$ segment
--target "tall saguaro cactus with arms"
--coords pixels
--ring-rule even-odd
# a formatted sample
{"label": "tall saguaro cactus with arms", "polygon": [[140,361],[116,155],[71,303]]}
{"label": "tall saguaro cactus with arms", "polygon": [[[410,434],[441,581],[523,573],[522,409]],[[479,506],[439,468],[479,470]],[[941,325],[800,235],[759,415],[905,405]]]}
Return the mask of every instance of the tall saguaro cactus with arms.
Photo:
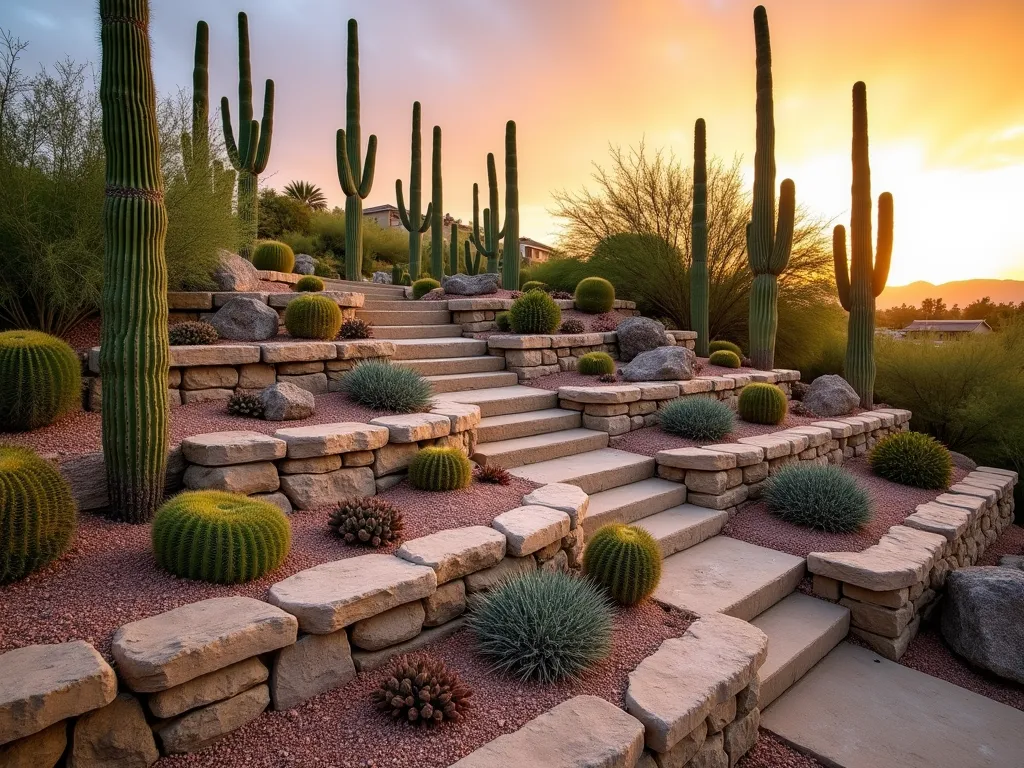
{"label": "tall saguaro cactus with arms", "polygon": [[479,189],[477,184],[473,184],[473,225],[470,238],[478,253],[487,258],[486,273],[498,273],[499,242],[504,233],[499,226],[498,212],[499,197],[495,159],[493,153],[488,153],[487,160],[489,207],[483,210],[483,233],[481,237],[480,224]]}
{"label": "tall saguaro cactus with arms", "polygon": [[[505,223],[503,227],[504,244],[502,262],[502,286],[508,290],[519,290],[520,264],[518,166],[516,133],[516,123],[510,120],[506,123],[505,146],[505,174],[506,178],[505,201]],[[496,212],[492,209],[491,216],[496,216]]]}
{"label": "tall saguaro cactus with arms", "polygon": [[434,126],[432,138],[432,198],[430,207],[431,251],[431,276],[440,283],[443,279],[444,273],[443,190],[442,173],[442,132],[440,126]]}
{"label": "tall saguaro cactus with arms", "polygon": [[[365,164],[361,163],[361,138],[358,28],[355,18],[348,20],[347,58],[346,129],[338,129],[336,144],[337,165],[340,184],[346,196],[346,243],[345,264],[346,280],[359,281],[362,277],[362,235],[363,225],[362,202],[370,194],[374,175],[377,144],[377,136],[371,135],[368,140]],[[410,270],[410,274],[414,280],[418,277]]]}
{"label": "tall saguaro cactus with arms", "polygon": [[694,141],[693,198],[692,227],[692,254],[690,274],[690,302],[691,328],[697,335],[695,351],[698,356],[707,357],[709,353],[709,278],[707,262],[708,243],[707,232],[707,177],[706,154],[706,128],[704,119],[698,119],[695,124]]}
{"label": "tall saguaro cactus with arms", "polygon": [[227,96],[221,99],[222,122],[226,148],[230,161],[238,174],[238,209],[241,226],[241,255],[251,260],[257,237],[259,212],[258,177],[266,168],[272,143],[275,87],[273,80],[266,80],[262,120],[258,122],[253,119],[252,85],[248,23],[246,14],[242,11],[238,15],[239,54],[239,126],[237,143],[231,126],[230,104]]}
{"label": "tall saguaro cactus with arms", "polygon": [[872,255],[872,222],[866,85],[859,81],[853,88],[852,189],[851,222],[851,251],[848,265],[845,228],[841,225],[835,226],[833,234],[833,250],[836,280],[841,304],[849,314],[844,376],[861,398],[861,407],[869,409],[873,407],[873,391],[876,372],[874,350],[875,299],[885,288],[890,266],[893,241],[893,198],[889,192],[879,195],[877,248]]}
{"label": "tall saguaro cactus with arms", "polygon": [[419,278],[421,271],[422,236],[430,228],[432,207],[429,202],[425,213],[421,213],[422,197],[422,151],[421,128],[421,106],[419,101],[413,103],[411,154],[411,165],[409,187],[409,204],[406,208],[401,179],[396,180],[396,191],[397,203],[402,224],[409,233],[409,273],[414,280]]}
{"label": "tall saguaro cactus with arms", "polygon": [[148,522],[160,503],[164,491],[168,440],[168,391],[167,280],[164,248],[167,228],[161,171],[155,92],[150,61],[148,0],[100,0],[102,62],[100,92],[103,136],[106,159],[106,194],[103,213],[105,242],[100,365],[102,380],[102,437],[111,515],[126,522]]}
{"label": "tall saguaro cactus with arms", "polygon": [[769,370],[773,368],[778,315],[778,277],[787,267],[791,252],[795,213],[795,187],[791,179],[786,179],[781,183],[777,225],[775,220],[776,208],[775,187],[776,169],[774,152],[775,136],[769,27],[765,8],[759,5],[754,12],[756,55],[756,129],[755,172],[753,189],[752,218],[747,227],[747,248],[749,265],[755,276],[750,297],[749,322],[749,338],[750,356],[755,368]]}

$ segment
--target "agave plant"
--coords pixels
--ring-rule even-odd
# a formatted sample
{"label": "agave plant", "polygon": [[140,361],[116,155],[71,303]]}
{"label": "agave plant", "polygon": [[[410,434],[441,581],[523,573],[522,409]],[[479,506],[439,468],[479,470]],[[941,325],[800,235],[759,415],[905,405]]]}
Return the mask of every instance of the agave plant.
{"label": "agave plant", "polygon": [[327,199],[322,190],[318,186],[306,181],[293,181],[284,187],[284,193],[285,195],[302,203],[314,211],[323,211],[327,209]]}

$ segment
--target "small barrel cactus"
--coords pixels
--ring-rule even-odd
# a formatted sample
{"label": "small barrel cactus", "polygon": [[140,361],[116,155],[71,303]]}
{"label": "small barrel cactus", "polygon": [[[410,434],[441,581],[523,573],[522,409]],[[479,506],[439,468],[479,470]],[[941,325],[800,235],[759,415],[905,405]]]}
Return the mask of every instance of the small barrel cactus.
{"label": "small barrel cactus", "polygon": [[523,283],[520,290],[525,293],[534,290],[538,290],[546,292],[548,287],[546,284],[540,281],[531,280]]}
{"label": "small barrel cactus", "polygon": [[258,270],[273,271],[284,273],[291,273],[295,263],[295,257],[292,248],[285,243],[271,240],[259,241],[255,248],[252,263]]}
{"label": "small barrel cactus", "polygon": [[419,450],[409,467],[409,481],[414,488],[432,491],[447,491],[465,488],[470,484],[472,476],[471,464],[465,455],[457,448],[443,448],[431,447]]}
{"label": "small barrel cactus", "polygon": [[209,323],[197,321],[179,323],[169,326],[168,330],[169,344],[173,346],[198,345],[206,345],[213,344],[219,339],[219,335],[215,327]]}
{"label": "small barrel cactus", "polygon": [[518,334],[549,334],[554,332],[559,326],[561,322],[561,310],[552,298],[547,294],[541,291],[530,291],[515,299],[509,311],[509,318],[512,331]]}
{"label": "small barrel cactus", "polygon": [[472,690],[462,682],[454,671],[449,669],[440,661],[425,655],[401,657],[393,663],[377,690],[372,693],[373,702],[380,711],[387,712],[394,720],[421,726],[435,726],[447,722],[458,722],[464,717],[471,704]]}
{"label": "small barrel cactus", "polygon": [[585,325],[581,320],[574,318],[569,318],[563,321],[559,329],[559,333],[564,334],[580,334],[585,332]]}
{"label": "small barrel cactus", "polygon": [[782,423],[786,418],[788,407],[786,395],[780,388],[773,384],[756,382],[747,385],[742,389],[738,401],[738,411],[742,419],[748,423],[765,424],[773,425]]}
{"label": "small barrel cactus", "polygon": [[240,583],[250,581],[274,570],[284,561],[290,549],[291,539],[291,525],[284,513],[274,504],[235,493],[205,490],[183,492],[165,502],[155,515],[151,530],[153,549],[158,565],[176,576],[214,583]]}
{"label": "small barrel cactus", "polygon": [[76,509],[70,486],[53,464],[42,459],[30,449],[11,446],[0,446],[0,585],[21,579],[62,555],[70,547],[76,527]]}
{"label": "small barrel cactus", "polygon": [[735,353],[731,351],[722,349],[710,353],[709,363],[716,366],[728,368],[737,369],[741,367],[741,358]]}
{"label": "small barrel cactus", "polygon": [[938,490],[947,488],[952,480],[952,458],[948,449],[931,436],[917,432],[901,432],[884,438],[877,443],[868,456],[869,464],[876,475],[893,482],[926,489]]}
{"label": "small barrel cactus", "polygon": [[615,361],[607,353],[601,352],[589,352],[579,357],[577,361],[577,370],[580,374],[597,376],[611,374],[615,373],[616,369]]}
{"label": "small barrel cactus", "polygon": [[306,275],[299,279],[295,286],[297,292],[319,292],[324,290],[325,285],[322,279],[314,275]]}
{"label": "small barrel cactus", "polygon": [[403,527],[403,516],[400,509],[383,499],[374,497],[348,499],[341,502],[331,515],[328,524],[330,529],[348,544],[377,548],[399,540]]}
{"label": "small barrel cactus", "polygon": [[413,298],[418,300],[431,291],[440,287],[440,283],[436,280],[432,278],[424,278],[412,282]]}
{"label": "small barrel cactus", "polygon": [[735,343],[725,340],[716,340],[709,343],[709,354],[712,354],[717,351],[724,350],[732,352],[738,357],[742,358],[743,356],[741,348]]}
{"label": "small barrel cactus", "polygon": [[590,314],[601,314],[609,311],[613,308],[615,299],[615,289],[611,282],[603,278],[597,277],[588,277],[578,283],[575,290],[574,301],[575,307],[581,311]]}
{"label": "small barrel cactus", "polygon": [[295,299],[288,304],[285,314],[285,325],[290,335],[297,338],[328,340],[336,338],[341,328],[342,316],[341,311],[335,301],[323,295],[309,294]]}
{"label": "small barrel cactus", "polygon": [[260,419],[264,418],[264,406],[261,397],[258,395],[245,392],[237,392],[232,395],[228,401],[227,410],[230,415],[238,417]]}
{"label": "small barrel cactus", "polygon": [[82,398],[81,365],[74,351],[62,340],[38,331],[15,330],[0,333],[0,432],[26,431],[45,426],[80,407]]}
{"label": "small barrel cactus", "polygon": [[659,584],[662,568],[661,548],[651,534],[639,527],[619,524],[612,524],[601,527],[588,542],[584,551],[583,562],[584,573],[609,590],[613,600],[626,605],[632,605],[651,595]]}
{"label": "small barrel cactus", "polygon": [[367,339],[373,337],[372,324],[360,318],[352,318],[343,322],[339,331],[338,337],[342,339],[353,340]]}
{"label": "small barrel cactus", "polygon": [[511,323],[509,311],[499,311],[495,317],[495,321],[498,331],[504,332],[506,333],[511,332]]}

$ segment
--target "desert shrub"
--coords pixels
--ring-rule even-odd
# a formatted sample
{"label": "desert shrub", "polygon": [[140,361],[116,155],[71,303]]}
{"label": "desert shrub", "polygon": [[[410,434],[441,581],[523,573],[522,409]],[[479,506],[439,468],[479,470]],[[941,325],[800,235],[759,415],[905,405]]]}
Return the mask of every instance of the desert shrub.
{"label": "desert shrub", "polygon": [[413,298],[418,300],[431,291],[440,287],[440,283],[436,280],[432,278],[421,278],[412,283],[413,293]]}
{"label": "desert shrub", "polygon": [[750,423],[775,425],[783,422],[787,416],[788,404],[785,393],[774,384],[754,382],[745,386],[741,391],[738,401],[738,412],[743,420]]}
{"label": "desert shrub", "polygon": [[353,318],[343,321],[337,337],[348,340],[355,340],[372,338],[373,334],[372,329],[372,324],[360,318]]}
{"label": "desert shrub", "polygon": [[228,399],[227,410],[230,415],[238,417],[260,419],[264,418],[264,406],[261,397],[255,394],[243,392],[236,392]]}
{"label": "desert shrub", "polygon": [[553,299],[560,300],[573,300],[573,294],[572,292],[557,290],[550,290],[550,288],[547,292]]}
{"label": "desert shrub", "polygon": [[460,721],[471,707],[472,690],[460,680],[456,672],[446,667],[443,662],[426,655],[413,656],[402,656],[390,666],[379,687],[371,695],[377,709],[389,714],[393,720],[420,726],[435,726],[443,723]]}
{"label": "desert shrub", "polygon": [[868,493],[856,483],[853,477],[839,467],[829,465],[823,466],[802,462],[784,467],[769,477],[763,489],[763,497],[770,511],[787,522],[829,532],[840,533],[858,530],[872,517],[872,505]]}
{"label": "desert shrub", "polygon": [[479,482],[506,486],[511,483],[512,477],[508,471],[499,465],[493,464],[478,466],[473,470],[473,478]]}
{"label": "desert shrub", "polygon": [[281,234],[275,238],[291,247],[295,254],[310,254],[316,259],[321,253],[317,245],[315,236],[299,231],[289,231]]}
{"label": "desert shrub", "polygon": [[291,336],[296,338],[330,340],[338,336],[342,322],[342,313],[336,302],[326,296],[315,294],[305,294],[289,302],[285,312],[285,326]]}
{"label": "desert shrub", "polygon": [[377,548],[399,540],[404,526],[403,515],[400,509],[386,500],[377,497],[350,498],[340,502],[329,518],[328,527],[348,544]]}
{"label": "desert shrub", "polygon": [[917,432],[901,432],[886,437],[877,443],[869,454],[869,462],[874,473],[890,481],[920,488],[938,490],[947,488],[951,482],[953,466],[950,452],[940,443],[930,436]]}
{"label": "desert shrub", "polygon": [[509,318],[512,331],[518,334],[547,334],[552,333],[559,327],[561,320],[561,310],[549,295],[540,291],[531,291],[515,299],[509,311]]}
{"label": "desert shrub", "polygon": [[723,367],[737,369],[741,367],[741,360],[739,356],[728,350],[719,350],[710,354],[709,359],[709,364]]}
{"label": "desert shrub", "polygon": [[0,445],[0,585],[21,579],[62,555],[70,546],[76,527],[76,508],[70,486],[53,464],[41,458],[31,449]]}
{"label": "desert shrub", "polygon": [[579,357],[577,361],[577,370],[580,374],[597,376],[611,374],[615,373],[616,369],[615,361],[607,353],[601,352],[589,352]]}
{"label": "desert shrub", "polygon": [[637,526],[613,524],[601,527],[587,543],[583,558],[584,573],[608,590],[613,599],[621,604],[632,605],[650,596],[656,588],[660,580],[662,568],[662,558],[659,544],[649,532]]}
{"label": "desert shrub", "polygon": [[714,340],[709,343],[709,354],[713,353],[720,350],[726,350],[734,353],[738,357],[742,357],[743,355],[741,348],[736,344],[730,341],[724,340]]}
{"label": "desert shrub", "polygon": [[492,660],[496,669],[524,681],[531,680],[548,683],[575,677],[608,654],[611,648],[612,618],[610,601],[594,582],[562,572],[537,571],[511,578],[483,596],[467,621],[482,653]]}
{"label": "desert shrub", "polygon": [[710,397],[688,397],[672,401],[657,412],[659,426],[666,432],[697,441],[716,441],[730,433],[734,427],[735,415],[729,407],[720,401]]}
{"label": "desert shrub", "polygon": [[431,491],[447,491],[465,488],[470,484],[472,477],[472,467],[467,457],[457,448],[428,447],[418,452],[409,467],[408,474],[409,482],[414,488]]}
{"label": "desert shrub", "polygon": [[543,282],[535,280],[528,280],[521,285],[521,290],[525,293],[534,290],[547,291],[548,286]]}
{"label": "desert shrub", "polygon": [[157,512],[152,524],[152,544],[158,565],[177,576],[215,583],[239,583],[253,580],[276,569],[284,560],[290,550],[291,538],[291,524],[279,508],[271,503],[243,495],[218,491],[186,491],[168,500]]}
{"label": "desert shrub", "polygon": [[591,330],[595,332],[608,332],[615,331],[621,321],[615,314],[610,313],[606,313],[596,317],[591,323]]}
{"label": "desert shrub", "polygon": [[279,240],[288,232],[309,232],[313,215],[310,207],[298,200],[285,194],[279,194],[273,189],[266,186],[259,194],[258,238],[269,240]]}
{"label": "desert shrub", "polygon": [[341,379],[341,391],[354,401],[371,409],[401,413],[419,412],[425,410],[429,404],[433,395],[429,382],[414,370],[384,362],[371,360],[358,364]]}
{"label": "desert shrub", "polygon": [[219,334],[214,326],[206,322],[198,321],[189,321],[171,325],[168,329],[169,344],[173,346],[186,345],[207,345],[215,343],[219,338]]}
{"label": "desert shrub", "polygon": [[496,314],[495,321],[497,328],[497,330],[506,333],[511,331],[511,325],[510,316],[508,311],[501,311]]}
{"label": "desert shrub", "polygon": [[17,330],[0,333],[0,431],[12,432],[32,430],[49,424],[81,407],[81,365],[73,350],[62,340],[38,331]]}
{"label": "desert shrub", "polygon": [[610,311],[613,307],[615,299],[615,289],[611,282],[601,277],[588,277],[579,282],[575,290],[574,304],[576,309],[591,314],[600,314]]}
{"label": "desert shrub", "polygon": [[568,318],[562,322],[558,332],[562,334],[579,334],[584,333],[586,329],[584,324],[581,320],[574,318]]}
{"label": "desert shrub", "polygon": [[306,275],[299,279],[295,287],[298,292],[319,292],[324,290],[325,286],[324,282],[320,277],[313,275]]}
{"label": "desert shrub", "polygon": [[274,271],[284,273],[291,273],[294,266],[295,258],[294,253],[288,245],[282,242],[274,240],[263,240],[258,242],[254,250],[252,261],[254,266],[259,270]]}

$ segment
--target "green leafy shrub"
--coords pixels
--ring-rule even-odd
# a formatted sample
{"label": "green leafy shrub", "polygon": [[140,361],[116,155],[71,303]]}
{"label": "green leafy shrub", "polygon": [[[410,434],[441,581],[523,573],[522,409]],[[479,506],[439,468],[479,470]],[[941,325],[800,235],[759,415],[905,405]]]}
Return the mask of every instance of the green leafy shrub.
{"label": "green leafy shrub", "polygon": [[41,458],[31,449],[12,446],[0,446],[0,585],[21,579],[62,555],[70,546],[76,527],[76,509],[70,486],[53,464]]}
{"label": "green leafy shrub", "polygon": [[601,277],[589,277],[580,281],[575,289],[574,304],[578,310],[591,314],[601,314],[610,311],[613,307],[615,299],[615,289],[611,282]]}
{"label": "green leafy shrub", "polygon": [[775,425],[783,422],[787,416],[788,404],[785,393],[774,384],[754,382],[743,387],[738,400],[738,412],[743,420],[750,423]]}
{"label": "green leafy shrub", "polygon": [[278,507],[270,503],[239,494],[209,490],[183,492],[168,500],[157,512],[152,524],[152,546],[159,566],[180,577],[215,583],[241,583],[261,577],[280,566],[291,548],[291,523]]}
{"label": "green leafy shrub", "polygon": [[584,324],[581,320],[574,318],[569,318],[564,320],[559,328],[559,333],[568,335],[584,333],[586,329]]}
{"label": "green leafy shrub", "polygon": [[523,283],[521,287],[522,292],[528,292],[534,290],[547,291],[548,286],[542,282],[534,280],[530,280]]}
{"label": "green leafy shrub", "polygon": [[641,527],[619,524],[602,526],[587,543],[583,558],[583,569],[585,574],[607,589],[614,600],[624,605],[632,605],[650,596],[656,588],[660,580],[662,568],[661,547],[651,534]]}
{"label": "green leafy shrub", "polygon": [[741,358],[733,352],[723,349],[711,353],[709,359],[709,364],[723,367],[737,369],[741,367]]}
{"label": "green leafy shrub", "polygon": [[541,291],[531,291],[515,299],[509,311],[509,319],[512,332],[519,334],[547,334],[552,333],[559,327],[561,320],[561,310],[552,298],[547,294]]}
{"label": "green leafy shrub", "polygon": [[432,278],[421,278],[412,283],[413,293],[413,298],[418,300],[431,291],[440,287],[440,283],[436,280]]}
{"label": "green leafy shrub", "polygon": [[484,595],[469,617],[468,624],[475,636],[481,653],[493,660],[496,669],[524,681],[533,680],[548,683],[575,677],[608,654],[611,648],[612,622],[611,603],[595,582],[561,572],[536,571],[511,578]]}
{"label": "green leafy shrub", "polygon": [[867,492],[857,484],[849,474],[836,466],[822,466],[803,462],[786,466],[770,476],[763,489],[763,498],[771,512],[785,521],[799,525],[836,533],[856,531],[869,521],[872,515],[871,501]]}
{"label": "green leafy shrub", "polygon": [[875,474],[893,482],[926,489],[938,490],[947,488],[951,482],[953,466],[950,452],[939,442],[932,437],[918,432],[902,432],[887,436],[875,445],[868,457],[870,465]]}
{"label": "green leafy shrub", "polygon": [[264,417],[264,406],[262,400],[259,395],[243,392],[235,392],[228,400],[227,410],[230,415],[238,417],[261,419]]}
{"label": "green leafy shrub", "polygon": [[472,467],[467,457],[458,448],[447,448],[429,447],[418,451],[409,467],[408,474],[410,484],[416,489],[434,491],[447,491],[465,488],[470,484],[472,477]]}
{"label": "green leafy shrub", "polygon": [[501,311],[496,314],[495,320],[497,328],[500,332],[504,332],[506,333],[511,332],[511,323],[509,311]]}
{"label": "green leafy shrub", "polygon": [[589,352],[579,357],[577,361],[577,370],[580,374],[597,376],[615,373],[616,369],[615,361],[606,352]]}
{"label": "green leafy shrub", "polygon": [[709,354],[722,350],[730,351],[740,358],[743,357],[742,349],[736,344],[730,341],[724,340],[714,340],[709,343]]}
{"label": "green leafy shrub", "polygon": [[341,326],[339,332],[338,337],[342,339],[351,340],[367,339],[373,337],[372,324],[360,318],[352,318],[344,321]]}
{"label": "green leafy shrub", "polygon": [[171,325],[168,329],[169,344],[173,346],[194,345],[206,345],[213,344],[219,339],[219,335],[215,327],[207,322],[197,321],[190,321]]}
{"label": "green leafy shrub", "polygon": [[261,240],[255,247],[253,255],[253,264],[258,270],[274,271],[284,273],[291,273],[294,267],[295,257],[291,247],[285,243],[274,240]]}
{"label": "green leafy shrub", "polygon": [[661,430],[689,439],[701,441],[718,441],[733,430],[736,416],[727,405],[716,399],[709,397],[689,397],[672,401],[656,413]]}
{"label": "green leafy shrub", "polygon": [[432,398],[432,391],[429,382],[414,370],[378,361],[367,361],[357,365],[341,379],[341,391],[354,401],[371,409],[401,413],[419,412],[425,410]]}
{"label": "green leafy shrub", "polygon": [[372,693],[372,699],[377,709],[389,714],[393,720],[421,726],[436,726],[444,722],[459,722],[471,707],[472,690],[460,680],[456,672],[446,667],[443,662],[426,655],[413,656],[403,656],[393,663],[383,678],[379,688]]}
{"label": "green leafy shrub", "polygon": [[313,275],[306,275],[299,279],[295,287],[298,292],[319,292],[324,290],[325,286],[324,282],[320,277]]}
{"label": "green leafy shrub", "polygon": [[32,430],[52,423],[61,417],[80,408],[82,393],[80,362],[72,348],[60,339],[38,331],[16,330],[0,333],[0,431],[11,432]]}
{"label": "green leafy shrub", "polygon": [[341,502],[331,515],[328,524],[329,528],[348,544],[377,548],[399,540],[404,526],[403,515],[400,509],[386,500],[376,497],[346,499]]}
{"label": "green leafy shrub", "polygon": [[336,338],[340,330],[342,322],[342,313],[336,302],[326,296],[315,294],[305,294],[291,301],[285,310],[285,326],[291,336],[296,338],[330,340]]}

